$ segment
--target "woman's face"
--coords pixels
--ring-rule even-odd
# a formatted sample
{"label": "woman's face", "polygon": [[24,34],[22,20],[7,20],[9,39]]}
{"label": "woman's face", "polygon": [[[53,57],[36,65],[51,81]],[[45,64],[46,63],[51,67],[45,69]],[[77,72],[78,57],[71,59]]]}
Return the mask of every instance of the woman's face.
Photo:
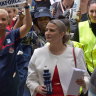
{"label": "woman's face", "polygon": [[96,3],[92,4],[90,4],[88,12],[89,16],[90,19],[92,23],[96,23]]}
{"label": "woman's face", "polygon": [[7,14],[6,14],[2,12],[1,14],[0,12],[0,31],[1,29],[0,33],[2,33],[2,30],[5,30],[7,25],[8,25],[8,18]]}
{"label": "woman's face", "polygon": [[71,8],[72,4],[73,4],[74,0],[61,0],[64,2],[62,2],[64,6],[69,7],[67,8]]}
{"label": "woman's face", "polygon": [[45,30],[46,28],[46,26],[50,20],[50,18],[48,17],[39,17],[38,19],[37,17],[37,22],[39,27],[41,30]]}
{"label": "woman's face", "polygon": [[51,43],[54,43],[59,44],[57,43],[62,42],[62,39],[64,35],[64,32],[60,32],[58,28],[55,24],[51,23],[48,23],[46,27],[45,36],[47,41]]}
{"label": "woman's face", "polygon": [[10,24],[12,22],[14,15],[13,9],[12,8],[9,8],[5,10],[7,11],[9,16],[8,23]]}

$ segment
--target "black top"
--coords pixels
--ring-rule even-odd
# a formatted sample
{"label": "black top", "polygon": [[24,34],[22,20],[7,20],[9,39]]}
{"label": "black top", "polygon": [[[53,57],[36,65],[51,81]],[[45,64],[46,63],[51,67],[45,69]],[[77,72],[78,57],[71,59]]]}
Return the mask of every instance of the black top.
{"label": "black top", "polygon": [[91,27],[94,34],[96,37],[96,23],[91,23]]}

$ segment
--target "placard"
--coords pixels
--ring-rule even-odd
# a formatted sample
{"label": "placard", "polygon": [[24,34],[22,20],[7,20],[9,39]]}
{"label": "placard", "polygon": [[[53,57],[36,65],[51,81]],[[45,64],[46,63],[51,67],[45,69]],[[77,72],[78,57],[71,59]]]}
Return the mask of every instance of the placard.
{"label": "placard", "polygon": [[19,7],[23,5],[26,1],[27,0],[0,0],[0,8],[7,7]]}

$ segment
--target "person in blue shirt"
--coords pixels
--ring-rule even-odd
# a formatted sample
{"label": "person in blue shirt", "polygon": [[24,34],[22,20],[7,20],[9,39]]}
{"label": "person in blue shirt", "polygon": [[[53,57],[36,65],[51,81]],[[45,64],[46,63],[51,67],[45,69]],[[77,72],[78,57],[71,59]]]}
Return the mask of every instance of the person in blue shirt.
{"label": "person in blue shirt", "polygon": [[[16,61],[17,73],[16,77],[18,78],[16,78],[18,81],[18,87],[17,96],[30,96],[30,94],[27,87],[26,86],[26,80],[27,76],[28,68],[29,61],[33,52],[33,46],[31,45],[34,45],[34,38],[36,41],[37,37],[37,35],[36,37],[33,31],[32,32],[32,27],[31,29],[25,37],[23,38],[22,39],[19,45],[18,46],[17,51],[16,55],[17,53],[16,57]],[[24,19],[24,15],[21,10],[18,14],[19,14],[18,18],[17,19],[17,24],[14,25],[13,29],[15,29],[21,26],[22,26]]]}
{"label": "person in blue shirt", "polygon": [[8,23],[8,14],[6,10],[2,9],[0,9],[0,96],[16,96],[16,89],[17,91],[15,84],[16,81],[14,79],[16,75],[16,65],[14,61],[15,61],[16,51],[16,49],[18,45],[21,40],[21,38],[22,38],[27,34],[30,29],[32,25],[31,17],[30,15],[28,3],[25,3],[25,22],[20,28],[13,30],[10,32],[6,32],[6,27]]}

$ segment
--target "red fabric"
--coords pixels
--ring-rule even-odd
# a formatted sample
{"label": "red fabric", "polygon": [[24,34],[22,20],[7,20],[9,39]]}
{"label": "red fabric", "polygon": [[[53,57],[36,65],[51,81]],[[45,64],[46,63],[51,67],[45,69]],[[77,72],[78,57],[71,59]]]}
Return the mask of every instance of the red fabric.
{"label": "red fabric", "polygon": [[[63,90],[62,89],[62,85],[61,87],[59,76],[57,67],[56,65],[54,72],[52,82],[52,86],[53,90],[51,91],[53,91],[52,95],[45,95],[48,96],[64,96]],[[38,94],[35,96],[44,96],[39,94]],[[75,96],[73,95],[66,95],[69,96]]]}
{"label": "red fabric", "polygon": [[64,96],[64,95],[60,82],[58,71],[57,67],[56,65],[54,72],[52,81],[53,93],[52,95],[48,95],[51,96]]}
{"label": "red fabric", "polygon": [[3,43],[6,37],[10,32],[7,32],[5,35],[0,38],[0,50],[4,49],[6,46],[3,45]]}
{"label": "red fabric", "polygon": [[6,29],[10,31],[14,25],[15,23],[14,19],[9,26],[8,24],[6,28]]}
{"label": "red fabric", "polygon": [[0,51],[2,49],[4,40],[5,38],[5,36],[2,36],[0,39]]}

